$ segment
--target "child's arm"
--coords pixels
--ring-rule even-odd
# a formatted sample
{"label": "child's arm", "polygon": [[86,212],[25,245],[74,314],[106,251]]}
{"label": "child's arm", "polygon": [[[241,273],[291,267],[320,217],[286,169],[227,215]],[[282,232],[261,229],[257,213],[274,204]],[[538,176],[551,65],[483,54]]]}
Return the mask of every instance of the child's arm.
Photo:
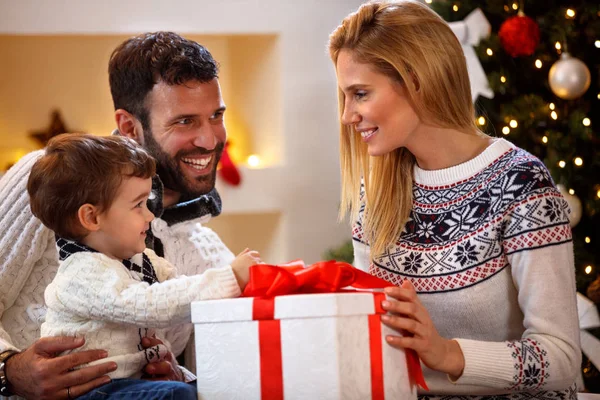
{"label": "child's arm", "polygon": [[[58,312],[66,312],[77,317],[137,325],[154,328],[163,328],[190,321],[190,303],[199,300],[230,298],[239,296],[241,291],[231,267],[213,268],[200,275],[178,277],[151,285],[147,283],[134,280],[118,261],[96,253],[78,253],[63,262],[54,280],[46,289],[45,298],[48,307]],[[173,268],[166,260],[155,256],[151,259],[158,274]]]}

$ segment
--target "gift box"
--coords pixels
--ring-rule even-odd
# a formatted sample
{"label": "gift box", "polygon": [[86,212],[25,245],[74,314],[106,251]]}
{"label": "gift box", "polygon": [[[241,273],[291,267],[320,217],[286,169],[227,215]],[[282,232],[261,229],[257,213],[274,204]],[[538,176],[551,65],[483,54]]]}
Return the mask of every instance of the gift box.
{"label": "gift box", "polygon": [[[397,333],[381,323],[380,316],[385,312],[380,306],[386,295],[381,291],[362,290],[342,291],[349,281],[362,287],[356,276],[364,273],[346,265],[323,264],[309,268],[278,270],[276,266],[251,266],[251,281],[244,293],[247,298],[192,302],[192,321],[195,326],[195,338],[198,399],[260,399],[264,400],[287,399],[416,399],[416,383],[422,380],[422,374],[416,354],[389,346],[385,340],[385,335]],[[386,281],[378,287],[389,286]]]}

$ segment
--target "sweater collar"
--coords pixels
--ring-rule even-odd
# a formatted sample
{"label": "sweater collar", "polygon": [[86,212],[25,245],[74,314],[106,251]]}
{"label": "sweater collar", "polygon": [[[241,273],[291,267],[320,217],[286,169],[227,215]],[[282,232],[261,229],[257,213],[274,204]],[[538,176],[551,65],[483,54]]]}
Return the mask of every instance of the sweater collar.
{"label": "sweater collar", "polygon": [[[144,282],[151,284],[158,282],[158,278],[150,260],[144,252],[136,255],[130,259],[120,261],[129,270],[138,273]],[[59,260],[63,261],[74,254],[84,252],[101,254],[100,252],[86,245],[79,242],[63,238],[56,236],[56,242],[59,252]]]}
{"label": "sweater collar", "polygon": [[436,170],[426,170],[422,169],[415,164],[414,169],[414,179],[417,184],[428,186],[435,186],[452,184],[472,177],[492,164],[505,154],[515,148],[513,144],[501,138],[494,140],[484,151],[474,158],[463,163],[452,167]]}

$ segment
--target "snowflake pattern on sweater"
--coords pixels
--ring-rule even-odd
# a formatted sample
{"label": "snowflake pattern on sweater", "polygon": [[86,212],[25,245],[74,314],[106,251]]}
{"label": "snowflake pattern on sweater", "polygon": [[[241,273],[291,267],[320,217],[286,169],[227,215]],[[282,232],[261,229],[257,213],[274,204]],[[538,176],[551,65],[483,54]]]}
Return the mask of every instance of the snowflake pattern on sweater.
{"label": "snowflake pattern on sweater", "polygon": [[[511,150],[474,178],[450,185],[433,187],[416,184],[414,188],[414,207],[399,241],[371,265],[370,273],[399,286],[408,276],[418,292],[443,292],[462,289],[476,284],[494,275],[507,266],[506,255],[524,250],[564,243],[572,240],[567,215],[568,205],[555,187],[547,170],[539,160],[522,150]],[[362,230],[363,206],[353,230],[353,239],[366,244]]]}
{"label": "snowflake pattern on sweater", "polygon": [[[399,286],[406,279],[410,280],[420,296],[434,295],[468,290],[473,293],[477,286],[503,272],[510,274],[510,257],[518,253],[551,246],[558,246],[573,241],[568,220],[568,206],[556,188],[549,173],[541,161],[525,151],[511,145],[484,168],[468,178],[447,184],[437,185],[413,184],[413,209],[400,237],[384,254],[367,263],[369,273]],[[575,386],[559,391],[544,391],[544,387],[550,378],[550,359],[544,347],[534,340],[527,338],[522,340],[506,340],[505,344],[514,363],[512,384],[503,387],[505,391],[518,393],[494,396],[421,396],[422,399],[520,399],[538,398],[549,399],[575,399]],[[353,239],[358,246],[369,247],[363,231],[364,203],[353,226]],[[364,187],[361,194],[364,199]]]}

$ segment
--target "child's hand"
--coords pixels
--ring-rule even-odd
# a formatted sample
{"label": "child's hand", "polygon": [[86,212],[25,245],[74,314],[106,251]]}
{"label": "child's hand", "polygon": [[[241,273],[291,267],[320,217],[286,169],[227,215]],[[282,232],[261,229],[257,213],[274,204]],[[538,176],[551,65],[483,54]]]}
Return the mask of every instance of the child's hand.
{"label": "child's hand", "polygon": [[231,264],[233,271],[242,292],[249,280],[249,267],[253,265],[258,264],[262,262],[260,255],[257,251],[252,251],[247,248],[239,254]]}

